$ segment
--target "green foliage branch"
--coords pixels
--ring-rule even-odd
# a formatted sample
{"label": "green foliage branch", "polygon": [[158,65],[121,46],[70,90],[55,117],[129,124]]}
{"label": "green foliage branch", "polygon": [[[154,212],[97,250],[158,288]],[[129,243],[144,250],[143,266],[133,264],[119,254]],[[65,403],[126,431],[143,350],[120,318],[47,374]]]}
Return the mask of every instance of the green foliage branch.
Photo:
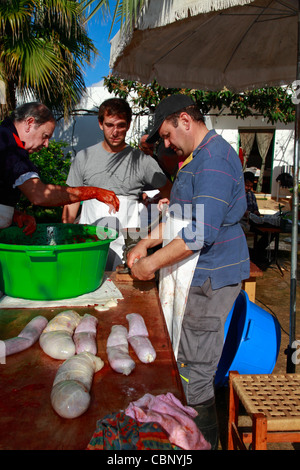
{"label": "green foliage branch", "polygon": [[[41,180],[46,184],[52,184],[65,186],[71,163],[71,152],[65,152],[65,148],[67,147],[67,143],[60,141],[50,140],[48,148],[45,147],[41,150],[30,155],[30,159],[39,169]],[[18,208],[34,216],[39,223],[52,221],[53,222],[61,222],[62,207],[49,208],[32,205],[30,201],[22,195],[19,203]]]}
{"label": "green foliage branch", "polygon": [[227,108],[230,114],[238,118],[244,119],[250,116],[254,116],[261,115],[271,123],[281,122],[286,124],[295,121],[295,106],[292,102],[292,91],[291,87],[274,87],[250,90],[242,93],[236,93],[225,88],[219,91],[210,91],[182,88],[166,88],[161,86],[156,80],[152,81],[150,85],[145,85],[137,81],[120,79],[116,76],[111,75],[104,78],[104,84],[108,91],[126,99],[130,96],[133,103],[141,109],[141,114],[148,114],[153,112],[160,100],[169,95],[179,93],[186,94],[192,97],[197,103],[202,110],[204,115],[217,111],[220,115]]}

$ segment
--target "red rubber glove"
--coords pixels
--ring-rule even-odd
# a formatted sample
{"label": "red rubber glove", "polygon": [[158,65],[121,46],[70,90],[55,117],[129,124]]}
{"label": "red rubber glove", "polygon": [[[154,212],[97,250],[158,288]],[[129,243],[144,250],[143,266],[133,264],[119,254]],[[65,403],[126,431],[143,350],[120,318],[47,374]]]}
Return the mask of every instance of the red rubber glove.
{"label": "red rubber glove", "polygon": [[34,217],[29,215],[25,213],[23,213],[15,209],[13,217],[13,222],[17,224],[19,228],[25,227],[23,231],[26,235],[31,235],[36,229],[36,221]]}

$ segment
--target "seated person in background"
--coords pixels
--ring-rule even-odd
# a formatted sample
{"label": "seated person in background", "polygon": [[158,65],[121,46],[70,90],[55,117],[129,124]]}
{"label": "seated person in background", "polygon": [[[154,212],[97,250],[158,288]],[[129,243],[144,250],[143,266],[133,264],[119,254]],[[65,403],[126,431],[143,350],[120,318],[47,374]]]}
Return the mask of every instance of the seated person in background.
{"label": "seated person in background", "polygon": [[254,174],[251,172],[247,171],[244,173],[245,189],[246,192],[247,210],[244,216],[249,217],[250,212],[251,213],[260,216],[260,212],[259,211],[257,202],[256,197],[253,191],[254,179]]}
{"label": "seated person in background", "polygon": [[274,238],[275,235],[271,233],[264,233],[260,231],[261,224],[257,224],[251,219],[250,214],[253,214],[260,217],[261,215],[258,206],[257,202],[256,197],[253,191],[254,178],[254,174],[249,171],[244,172],[245,189],[246,193],[247,209],[241,222],[241,224],[245,232],[252,232],[261,235],[256,245],[255,250],[252,254],[250,251],[250,256],[253,261],[258,264],[264,263],[269,263],[265,251]]}
{"label": "seated person in background", "polygon": [[249,219],[249,216],[251,213],[260,216],[260,212],[259,211],[257,202],[256,197],[253,191],[254,179],[254,174],[248,170],[244,174],[245,189],[246,195],[247,209],[240,223],[246,233],[252,230],[252,225]]}

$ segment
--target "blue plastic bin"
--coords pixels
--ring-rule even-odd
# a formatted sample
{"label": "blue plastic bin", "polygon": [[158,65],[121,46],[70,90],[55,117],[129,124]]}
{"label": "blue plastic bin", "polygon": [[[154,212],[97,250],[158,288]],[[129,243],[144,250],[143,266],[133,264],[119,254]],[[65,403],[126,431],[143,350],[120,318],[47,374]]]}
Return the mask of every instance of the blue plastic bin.
{"label": "blue plastic bin", "polygon": [[218,387],[226,384],[228,380],[228,375],[230,370],[235,370],[242,374],[268,374],[272,372],[276,363],[279,352],[281,340],[281,334],[280,325],[277,319],[271,314],[250,301],[246,292],[242,290],[236,300],[234,305],[227,318],[224,329],[224,345],[215,378],[215,385]]}

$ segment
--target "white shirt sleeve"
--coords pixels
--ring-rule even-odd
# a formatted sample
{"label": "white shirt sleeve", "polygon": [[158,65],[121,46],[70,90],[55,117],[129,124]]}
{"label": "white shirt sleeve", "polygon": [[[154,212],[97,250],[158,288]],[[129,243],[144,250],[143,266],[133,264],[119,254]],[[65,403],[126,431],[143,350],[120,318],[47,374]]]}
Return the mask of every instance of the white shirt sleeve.
{"label": "white shirt sleeve", "polygon": [[13,187],[14,188],[21,185],[26,181],[29,179],[34,178],[39,178],[39,177],[38,173],[34,172],[28,172],[26,173],[25,173],[18,178],[17,179],[14,184]]}

